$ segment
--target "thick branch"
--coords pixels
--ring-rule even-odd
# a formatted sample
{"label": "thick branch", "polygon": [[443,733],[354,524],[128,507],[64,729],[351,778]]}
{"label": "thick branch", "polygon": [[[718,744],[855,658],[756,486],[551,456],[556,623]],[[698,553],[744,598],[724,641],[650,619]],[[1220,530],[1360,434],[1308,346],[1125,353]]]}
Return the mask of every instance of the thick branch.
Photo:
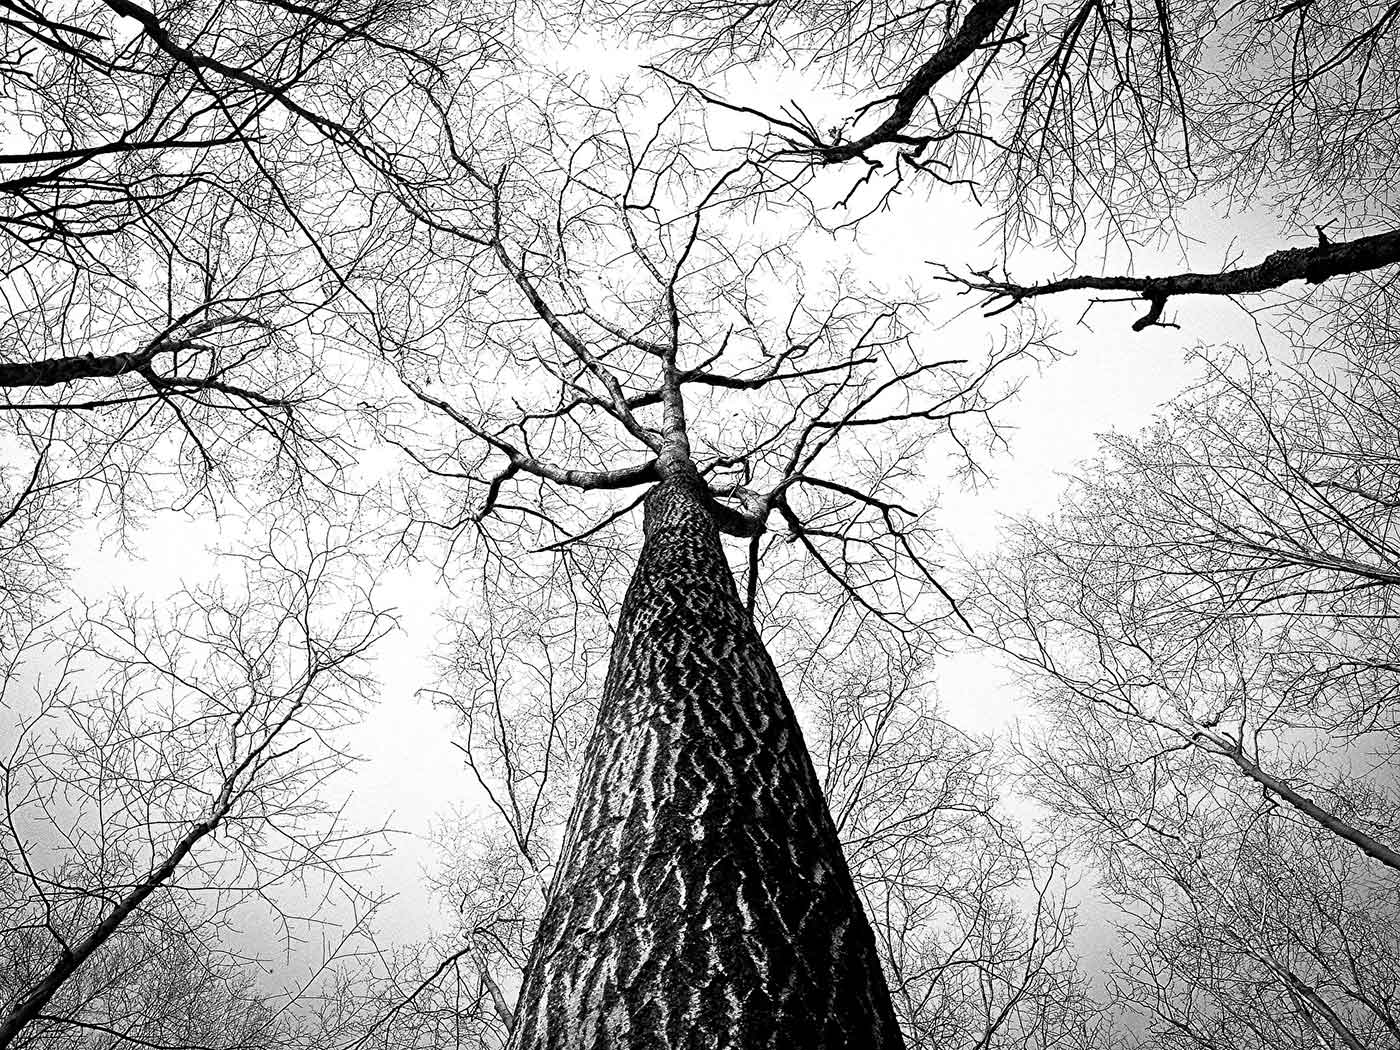
{"label": "thick branch", "polygon": [[[285,410],[293,408],[293,400],[271,396],[218,379],[215,373],[205,376],[181,375],[161,375],[154,370],[153,363],[157,354],[174,352],[184,349],[199,351],[210,348],[190,340],[154,344],[138,351],[99,356],[89,354],[30,361],[0,363],[0,389],[57,386],[89,379],[138,375],[156,392],[153,396],[162,398],[167,394],[188,396],[200,391],[217,392],[263,408]],[[143,399],[139,397],[115,397],[83,402],[21,402],[11,407],[41,411],[97,408]]]}
{"label": "thick branch", "polygon": [[921,64],[906,83],[892,98],[895,107],[875,129],[851,142],[818,146],[815,150],[825,163],[839,163],[861,156],[873,146],[888,143],[922,146],[924,140],[904,134],[916,110],[941,80],[959,67],[977,50],[985,45],[1002,19],[1016,6],[1016,0],[978,0],[969,10],[956,34]]}
{"label": "thick branch", "polygon": [[710,499],[710,509],[719,530],[727,535],[743,538],[755,538],[766,532],[766,521],[768,508],[766,499],[755,499],[752,509],[740,510],[722,503],[711,494]]}
{"label": "thick branch", "polygon": [[[842,141],[839,130],[834,129],[828,141],[804,114],[800,123],[757,108],[729,101],[658,66],[645,66],[706,102],[738,114],[758,117],[774,127],[791,149],[784,154],[810,158],[824,164],[839,164],[865,155],[870,148],[889,143],[909,147],[916,153],[932,142],[952,137],[956,132],[934,134],[911,134],[907,130],[917,110],[940,82],[978,51],[1008,42],[1004,39],[992,39],[997,26],[1015,7],[1018,0],[978,0],[969,10],[958,31],[916,69],[902,87],[889,96],[861,105],[856,119],[872,108],[893,103],[892,111],[871,131],[851,141]],[[880,167],[882,162],[865,158],[871,169]]]}
{"label": "thick branch", "polygon": [[104,0],[105,5],[118,14],[133,19],[141,25],[146,36],[154,42],[159,49],[193,71],[211,71],[262,94],[274,98],[288,110],[325,132],[348,135],[348,130],[342,125],[307,109],[291,98],[288,89],[295,78],[280,84],[263,78],[213,57],[197,53],[176,43],[162,23],[158,15],[129,0]]}
{"label": "thick branch", "polygon": [[1369,271],[1400,262],[1400,229],[1333,243],[1323,236],[1315,247],[1276,250],[1256,265],[1213,273],[1183,273],[1159,277],[1103,276],[1076,276],[1035,284],[1019,284],[1006,279],[994,279],[988,271],[975,271],[971,278],[948,273],[943,279],[987,295],[982,305],[989,306],[1009,300],[989,311],[989,315],[1009,309],[1028,299],[1077,290],[1134,292],[1149,303],[1148,312],[1131,325],[1136,332],[1158,323],[1167,300],[1176,295],[1232,295],[1265,292],[1299,279],[1315,284],[1337,276]]}
{"label": "thick branch", "polygon": [[100,356],[89,354],[34,361],[6,362],[0,363],[0,388],[11,388],[31,386],[53,386],[84,379],[115,377],[139,371],[149,366],[158,348],[149,347],[138,351]]}
{"label": "thick branch", "polygon": [[[222,388],[211,378],[203,381],[189,377],[152,377],[151,367],[157,355],[189,350],[207,349],[197,340],[221,329],[242,326],[267,329],[267,323],[246,313],[210,317],[193,324],[186,323],[204,307],[186,314],[153,338],[140,350],[99,356],[88,354],[27,361],[0,362],[0,389],[30,386],[54,386],[85,379],[116,377],[138,372],[153,385],[193,384],[218,389]],[[247,391],[236,389],[229,392],[248,397]],[[177,338],[173,333],[182,326],[186,330]]]}

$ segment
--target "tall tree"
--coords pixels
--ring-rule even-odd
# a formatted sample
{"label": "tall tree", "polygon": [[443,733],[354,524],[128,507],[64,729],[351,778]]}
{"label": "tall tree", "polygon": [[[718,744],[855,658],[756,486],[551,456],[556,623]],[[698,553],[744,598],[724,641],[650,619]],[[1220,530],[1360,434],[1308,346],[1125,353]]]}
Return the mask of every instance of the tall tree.
{"label": "tall tree", "polygon": [[[643,137],[629,131],[613,106],[581,109],[594,130],[569,142],[561,98],[545,98],[536,146],[515,109],[509,162],[467,150],[458,136],[444,144],[459,173],[432,186],[435,230],[461,240],[474,267],[473,292],[494,280],[514,289],[525,316],[503,299],[470,298],[427,320],[433,339],[403,345],[404,382],[430,418],[385,421],[390,433],[431,473],[450,482],[451,508],[433,508],[418,482],[421,523],[477,530],[491,551],[530,522],[555,556],[569,557],[626,511],[645,503],[642,545],[619,612],[601,704],[583,756],[578,789],[515,1011],[512,1046],[899,1046],[902,1042],[873,939],[798,723],[754,620],[764,559],[794,544],[838,609],[915,632],[948,613],[922,543],[923,521],[897,499],[932,437],[976,423],[997,401],[992,374],[1024,351],[1014,343],[983,360],[913,360],[911,321],[918,304],[882,301],[836,280],[813,292],[784,288],[783,254],[717,227],[739,171],[709,170],[677,107]],[[617,509],[581,519],[568,494],[640,489]],[[720,536],[747,540],[746,594],[738,590]],[[506,363],[511,386],[494,394],[473,379],[485,362]],[[527,573],[541,562],[517,556],[496,572]],[[769,518],[785,525],[789,542],[774,550]],[[436,450],[423,439],[434,424],[447,442]]]}
{"label": "tall tree", "polygon": [[901,1040],[871,937],[816,776],[782,685],[739,595],[721,548],[713,501],[684,445],[679,421],[672,419],[646,506],[645,543],[621,613],[598,720],[581,772],[579,792],[519,1000],[512,1045],[525,1048],[576,1045],[769,1046],[900,1046]]}
{"label": "tall tree", "polygon": [[[866,625],[828,648],[816,637],[799,642],[767,618],[763,628],[806,736],[841,844],[869,918],[907,1046],[933,1049],[972,1034],[988,1046],[1093,1046],[1100,1020],[1075,967],[1071,943],[1075,916],[1064,900],[1066,870],[1042,845],[1022,831],[1003,803],[1014,786],[992,740],[958,731],[928,699],[928,658]],[[541,610],[539,602],[504,602],[503,588],[495,586],[462,610],[461,634],[437,700],[460,718],[463,754],[485,798],[485,812],[465,813],[443,836],[449,864],[440,879],[440,891],[461,917],[458,959],[425,998],[445,1005],[459,987],[470,1000],[479,986],[502,1000],[504,1012],[485,1002],[484,1020],[503,1032],[541,911],[547,876],[559,845],[608,654],[604,646],[568,644],[573,634],[604,642],[608,616],[599,610]],[[814,614],[808,621],[819,636],[826,624]]]}
{"label": "tall tree", "polygon": [[[1389,181],[1394,107],[1370,105],[1397,77],[1395,11],[1384,3],[1214,6],[982,0],[967,5],[611,4],[672,44],[664,75],[678,93],[596,101],[581,80],[478,85],[469,74],[498,50],[450,5],[217,3],[149,7],[108,0],[51,13],[14,3],[0,31],[23,45],[0,75],[20,105],[1,218],[11,319],[0,331],[0,390],[18,465],[2,480],[0,641],[21,636],[57,570],[57,538],[79,518],[64,494],[109,496],[118,513],[215,494],[253,511],[339,494],[363,417],[411,457],[404,544],[476,542],[488,585],[509,581],[541,608],[585,606],[618,624],[572,643],[610,656],[591,730],[577,737],[577,797],[566,821],[543,790],[556,743],[525,755],[500,725],[501,810],[527,878],[543,887],[542,911],[479,926],[531,944],[520,990],[491,981],[488,935],[449,955],[478,968],[472,1032],[512,1017],[514,1046],[897,1045],[974,1029],[978,1043],[1095,1040],[1066,949],[1070,912],[1020,843],[967,872],[966,957],[920,940],[918,917],[937,910],[927,842],[892,832],[884,814],[919,822],[928,781],[882,766],[891,723],[917,748],[925,719],[898,706],[833,710],[813,763],[790,699],[811,685],[801,662],[934,645],[934,625],[963,616],[942,587],[920,489],[941,437],[955,445],[954,468],[973,472],[1014,363],[1037,344],[1011,331],[984,358],[922,340],[928,298],[879,295],[833,265],[767,206],[786,192],[827,224],[859,222],[917,179],[987,191],[1007,244],[1077,245],[1092,230],[1126,246],[1167,234],[1203,188],[1231,202],[1272,194],[1310,244],[1199,274],[1084,276],[1031,283],[938,260],[994,309],[1079,289],[1122,291],[1147,308],[1135,328],[1158,326],[1178,295],[1238,295],[1359,274],[1380,287],[1400,253]],[[1189,553],[1148,576],[1224,579],[1233,606],[1212,609],[1186,664],[1151,631],[1192,625],[1202,606],[1149,616],[1120,654],[1113,611],[1065,599],[1068,619],[1126,664],[1148,652],[1154,702],[1086,715],[1081,692],[1053,693],[1064,741],[1032,753],[1034,780],[1148,918],[1120,985],[1157,1007],[1163,1041],[1275,1045],[1313,1033],[1351,1047],[1391,1033],[1389,786],[1328,762],[1367,754],[1372,737],[1327,705],[1389,674],[1353,606],[1290,608],[1297,577],[1323,576],[1307,599],[1364,602],[1388,593],[1388,485],[1329,461],[1280,495],[1271,445],[1242,410],[1209,432],[1239,457],[1230,471],[1207,446],[1184,488],[1136,510],[1134,549],[1156,553],[1164,532]],[[82,1001],[40,1018],[105,943],[180,871],[179,841],[116,886],[62,883],[49,967],[20,975],[6,1031],[95,1030]],[[708,76],[769,53],[795,56],[844,87],[833,118],[734,97]],[[1328,719],[1310,723],[1293,700],[1260,716],[1249,669],[1274,689],[1313,679]],[[1027,659],[1040,659],[1037,616],[1001,614],[1026,588],[985,598],[997,626],[1030,621]],[[409,1005],[443,968],[394,970]],[[363,1034],[387,1044],[410,1009],[393,1004]],[[1171,535],[1181,505],[1203,512],[1216,533]],[[1360,308],[1356,324],[1384,360],[1393,339]],[[361,375],[389,364],[407,393],[397,400]],[[1055,577],[1051,605],[1102,566],[1083,553],[1079,578]],[[465,1029],[429,1016],[411,1035],[424,1044]],[[1044,561],[1102,539],[1087,533],[1045,544]],[[20,919],[27,930],[53,894],[39,887]],[[1131,823],[1170,807],[1178,829]],[[693,96],[726,119],[704,124],[686,104]],[[1279,861],[1291,851],[1316,860],[1301,876]],[[1203,691],[1238,723],[1192,707]],[[1032,920],[1006,899],[1029,884]],[[958,802],[983,807],[988,790],[968,784]],[[1150,858],[1131,869],[1116,854],[1124,844]],[[208,812],[180,826],[212,839]],[[861,897],[886,913],[872,930]]]}

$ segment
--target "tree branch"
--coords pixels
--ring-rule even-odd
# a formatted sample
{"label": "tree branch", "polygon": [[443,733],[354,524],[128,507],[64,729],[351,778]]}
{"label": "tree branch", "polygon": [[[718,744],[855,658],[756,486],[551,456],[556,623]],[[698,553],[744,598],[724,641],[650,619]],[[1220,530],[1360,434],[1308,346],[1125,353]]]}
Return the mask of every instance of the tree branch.
{"label": "tree branch", "polygon": [[939,279],[962,285],[965,289],[986,294],[982,306],[994,306],[987,314],[993,316],[1032,298],[1079,290],[1134,292],[1149,304],[1148,312],[1131,325],[1136,332],[1158,324],[1168,298],[1179,295],[1232,295],[1265,292],[1299,279],[1316,285],[1337,276],[1370,271],[1400,262],[1400,229],[1341,242],[1331,242],[1319,231],[1319,244],[1309,248],[1283,249],[1270,253],[1260,264],[1213,273],[1189,272],[1159,277],[1105,276],[1075,276],[1034,284],[1019,284],[1008,279],[994,279],[989,271],[974,271],[971,277],[958,276],[946,268]]}
{"label": "tree branch", "polygon": [[1231,761],[1250,779],[1303,813],[1322,827],[1355,846],[1367,855],[1396,871],[1400,871],[1400,853],[1371,836],[1347,823],[1303,795],[1290,785],[1266,772],[1255,762],[1246,756],[1240,744],[1225,735],[1200,726],[1193,735],[1194,739],[1206,740]]}
{"label": "tree branch", "polygon": [[812,149],[824,163],[835,164],[862,156],[872,147],[887,143],[922,146],[927,138],[904,134],[916,110],[942,79],[958,68],[977,50],[985,45],[1003,18],[1015,8],[1017,0],[977,0],[968,11],[957,33],[927,59],[892,98],[895,107],[882,122],[868,133],[848,143],[819,144]]}

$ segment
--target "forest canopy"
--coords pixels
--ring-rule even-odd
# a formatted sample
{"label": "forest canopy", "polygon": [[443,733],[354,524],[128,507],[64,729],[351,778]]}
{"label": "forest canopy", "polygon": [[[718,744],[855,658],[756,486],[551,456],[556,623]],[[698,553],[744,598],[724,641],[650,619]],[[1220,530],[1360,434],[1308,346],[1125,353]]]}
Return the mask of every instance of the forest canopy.
{"label": "forest canopy", "polygon": [[1400,1048],[1400,428],[1395,289],[1400,227],[1392,170],[1400,139],[1400,5],[1334,0],[1218,4],[1093,0],[903,4],[624,0],[514,6],[469,0],[0,0],[0,668],[0,1047],[177,1050],[624,1047]]}

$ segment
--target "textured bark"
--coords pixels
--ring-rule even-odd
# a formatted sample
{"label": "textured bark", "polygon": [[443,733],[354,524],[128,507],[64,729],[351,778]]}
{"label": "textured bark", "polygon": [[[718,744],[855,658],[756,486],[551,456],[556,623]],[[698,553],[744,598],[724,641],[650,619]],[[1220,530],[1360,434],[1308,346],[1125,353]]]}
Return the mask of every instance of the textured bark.
{"label": "textured bark", "polygon": [[709,499],[690,469],[664,478],[647,496],[644,550],[623,604],[602,701],[556,874],[516,1008],[512,1050],[763,1048],[897,1048],[903,1045],[870,931],[803,740],[775,669],[742,604],[722,551]]}

